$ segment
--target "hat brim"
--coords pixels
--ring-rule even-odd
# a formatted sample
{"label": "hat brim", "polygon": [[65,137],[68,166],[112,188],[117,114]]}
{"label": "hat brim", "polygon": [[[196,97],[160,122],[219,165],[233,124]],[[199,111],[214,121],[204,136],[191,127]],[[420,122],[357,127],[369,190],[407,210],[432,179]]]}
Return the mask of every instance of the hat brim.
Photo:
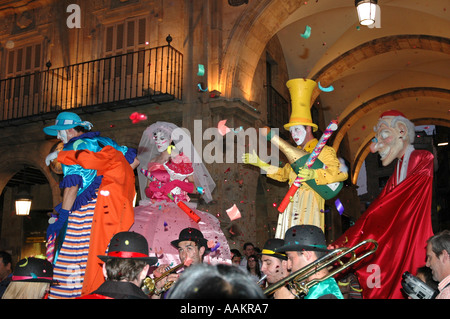
{"label": "hat brim", "polygon": [[287,130],[289,130],[290,127],[298,125],[309,126],[311,126],[313,128],[313,132],[316,132],[318,130],[318,126],[314,123],[310,122],[311,123],[301,122],[292,122],[285,124],[284,127]]}
{"label": "hat brim", "polygon": [[282,260],[286,260],[288,259],[286,255],[282,255],[280,254],[284,252],[275,252],[274,250],[274,253],[266,253],[260,252],[262,253],[257,253],[257,255],[262,256],[264,256],[262,255],[272,257]]}
{"label": "hat brim", "polygon": [[58,281],[54,279],[36,278],[31,278],[29,279],[16,279],[11,281],[14,282],[31,282],[48,283],[53,284],[58,283]]}
{"label": "hat brim", "polygon": [[275,249],[275,252],[282,253],[284,253],[288,251],[316,251],[325,252],[329,252],[332,251],[326,248],[323,248],[315,246],[304,245],[296,244],[288,244]]}
{"label": "hat brim", "polygon": [[156,264],[158,260],[158,258],[156,257],[135,257],[127,258],[108,256],[102,255],[98,255],[97,257],[104,262],[107,262],[108,260],[117,259],[131,259],[136,260],[143,261],[149,264],[150,265]]}
{"label": "hat brim", "polygon": [[195,238],[187,238],[185,239],[179,239],[172,241],[171,240],[171,245],[176,248],[178,248],[178,244],[181,242],[186,241],[192,241],[198,243],[200,246],[204,246],[206,248],[205,253],[208,252],[209,252],[208,243],[206,239],[198,238],[199,239]]}
{"label": "hat brim", "polygon": [[45,134],[52,136],[57,136],[58,131],[71,129],[79,125],[80,124],[69,124],[67,125],[54,125],[46,127],[43,129]]}

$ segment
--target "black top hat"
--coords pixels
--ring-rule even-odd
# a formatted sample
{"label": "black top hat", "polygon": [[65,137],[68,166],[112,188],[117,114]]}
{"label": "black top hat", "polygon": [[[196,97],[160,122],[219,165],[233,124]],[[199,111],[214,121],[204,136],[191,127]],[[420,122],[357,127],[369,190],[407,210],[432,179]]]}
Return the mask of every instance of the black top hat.
{"label": "black top hat", "polygon": [[286,231],[284,240],[285,242],[283,246],[276,249],[276,252],[297,251],[317,251],[328,252],[324,233],[319,227],[312,225],[298,225],[290,228]]}
{"label": "black top hat", "polygon": [[263,249],[260,254],[278,258],[283,260],[287,260],[287,258],[286,254],[278,252],[276,252],[276,249],[282,247],[284,244],[284,240],[282,239],[273,238],[266,241],[264,245]]}
{"label": "black top hat", "polygon": [[101,260],[105,262],[111,259],[126,259],[141,260],[146,262],[150,265],[154,265],[157,261],[157,257],[149,257],[149,252],[148,243],[145,237],[138,233],[134,232],[119,232],[113,236],[109,244],[108,252],[106,256],[98,256]]}
{"label": "black top hat", "polygon": [[192,241],[197,243],[200,247],[204,246],[206,248],[205,252],[208,251],[207,246],[207,241],[200,230],[193,228],[186,228],[181,231],[179,235],[179,239],[171,242],[172,246],[173,246],[178,249],[178,246],[179,242],[186,241]]}
{"label": "black top hat", "polygon": [[44,258],[29,257],[23,259],[18,262],[13,273],[12,281],[40,282],[46,282],[51,283],[55,282],[53,279],[53,265],[49,261]]}

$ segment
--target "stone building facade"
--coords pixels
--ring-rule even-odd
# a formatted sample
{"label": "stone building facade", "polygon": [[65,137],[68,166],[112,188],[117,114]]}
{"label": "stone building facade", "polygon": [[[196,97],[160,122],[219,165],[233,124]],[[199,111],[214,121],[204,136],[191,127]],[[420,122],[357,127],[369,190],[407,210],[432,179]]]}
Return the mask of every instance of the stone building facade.
{"label": "stone building facade", "polygon": [[[94,123],[94,129],[124,145],[137,148],[144,128],[156,121],[169,121],[188,129],[196,140],[208,128],[217,127],[218,121],[226,119],[236,138],[230,143],[222,136],[223,148],[222,160],[206,164],[217,184],[213,203],[206,205],[200,201],[200,208],[218,217],[227,236],[231,247],[241,249],[244,242],[251,242],[260,247],[274,234],[278,215],[276,208],[287,190],[287,185],[270,181],[256,169],[240,163],[237,134],[251,128],[257,129],[265,125],[281,128],[289,116],[289,94],[286,88],[288,73],[281,46],[274,34],[279,26],[304,1],[259,1],[232,6],[230,1],[186,0],[26,0],[20,1],[0,1],[0,68],[1,90],[0,190],[3,194],[0,249],[10,250],[17,258],[42,251],[43,244],[39,240],[45,233],[45,222],[35,222],[36,241],[23,239],[34,235],[24,235],[26,221],[34,220],[33,211],[39,211],[45,221],[48,212],[61,201],[58,175],[49,170],[43,160],[58,141],[42,133],[42,128],[53,123],[59,111],[70,110],[79,113],[82,119]],[[32,167],[41,173],[49,184],[32,185],[33,198],[32,213],[28,218],[14,215],[14,198],[17,188],[7,186],[12,177],[26,167]],[[340,220],[331,202],[327,219],[330,240],[341,233]],[[355,211],[350,208],[345,213],[357,216],[360,207],[353,187],[348,185],[343,191],[342,201],[355,202]],[[233,205],[237,205],[242,215],[241,219],[231,222],[225,211]],[[141,78],[158,73],[159,84],[142,84],[138,95]],[[149,119],[132,125],[129,117],[134,112],[145,113]],[[323,127],[324,120],[320,111],[312,108],[313,119]],[[141,52],[153,49],[152,54],[161,54],[167,62]],[[206,148],[211,141],[203,137],[198,148]],[[234,152],[233,161],[225,161],[228,153]],[[169,59],[179,59],[169,69]],[[168,52],[169,46],[179,53]],[[204,67],[204,75],[199,71],[200,65]],[[155,51],[162,46],[166,51]]]}

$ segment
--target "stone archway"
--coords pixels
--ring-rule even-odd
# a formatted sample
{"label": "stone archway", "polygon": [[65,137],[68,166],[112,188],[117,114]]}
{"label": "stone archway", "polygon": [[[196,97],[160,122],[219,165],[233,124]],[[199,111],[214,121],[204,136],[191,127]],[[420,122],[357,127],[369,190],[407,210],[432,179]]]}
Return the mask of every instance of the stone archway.
{"label": "stone archway", "polygon": [[244,11],[239,20],[231,31],[230,40],[227,44],[224,58],[223,69],[220,76],[220,90],[228,97],[242,98],[248,101],[252,98],[251,86],[256,68],[265,47],[272,37],[278,32],[281,25],[287,18],[306,2],[298,0],[284,0],[270,1],[264,0],[259,1],[248,10]]}

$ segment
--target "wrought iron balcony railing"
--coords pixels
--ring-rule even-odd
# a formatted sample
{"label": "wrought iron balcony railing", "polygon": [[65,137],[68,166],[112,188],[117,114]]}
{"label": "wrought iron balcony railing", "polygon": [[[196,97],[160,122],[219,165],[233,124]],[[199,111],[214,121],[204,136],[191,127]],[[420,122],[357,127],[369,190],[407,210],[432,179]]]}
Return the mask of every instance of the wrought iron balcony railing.
{"label": "wrought iron balcony railing", "polygon": [[167,45],[104,58],[53,69],[49,65],[47,70],[0,80],[0,121],[5,121],[73,109],[94,106],[109,108],[115,108],[174,99],[182,99],[183,55],[171,46]]}

